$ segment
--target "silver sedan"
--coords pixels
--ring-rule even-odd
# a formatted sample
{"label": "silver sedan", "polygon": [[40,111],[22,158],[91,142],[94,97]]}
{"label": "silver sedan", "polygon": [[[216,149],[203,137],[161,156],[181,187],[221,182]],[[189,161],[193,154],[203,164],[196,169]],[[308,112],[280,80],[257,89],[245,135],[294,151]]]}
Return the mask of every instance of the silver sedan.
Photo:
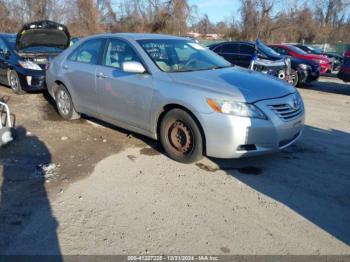
{"label": "silver sedan", "polygon": [[106,34],[85,38],[62,53],[52,61],[47,71],[46,80],[49,93],[55,99],[59,113],[64,118],[70,120],[79,118],[82,113],[102,120],[155,139],[159,139],[165,151],[172,159],[186,163],[197,161],[204,155],[221,158],[235,158],[275,151],[289,146],[301,136],[304,123],[304,105],[301,97],[296,89],[283,81],[259,73],[234,66],[208,49],[186,38],[162,35],[142,34]]}

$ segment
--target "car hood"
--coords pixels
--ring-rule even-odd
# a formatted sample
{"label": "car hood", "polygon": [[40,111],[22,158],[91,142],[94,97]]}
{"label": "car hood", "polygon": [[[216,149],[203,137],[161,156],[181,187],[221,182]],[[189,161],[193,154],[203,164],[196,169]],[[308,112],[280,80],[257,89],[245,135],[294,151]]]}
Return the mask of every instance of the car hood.
{"label": "car hood", "polygon": [[312,66],[318,66],[319,64],[311,60],[304,59],[295,57],[291,57],[291,61],[293,65],[304,64]]}
{"label": "car hood", "polygon": [[320,55],[308,54],[303,56],[307,59],[313,59],[324,60],[329,62],[329,60],[326,56]]}
{"label": "car hood", "polygon": [[68,29],[64,25],[51,21],[46,20],[44,21],[40,21],[29,23],[24,25],[17,35],[16,42],[16,50],[19,51],[31,47],[36,47],[40,46],[57,48],[64,49],[68,47],[70,43],[70,35]]}
{"label": "car hood", "polygon": [[208,91],[233,97],[236,101],[252,103],[261,100],[282,97],[295,92],[295,88],[287,83],[272,76],[271,76],[236,66],[235,67],[222,69],[191,72],[172,73],[170,75],[174,82],[191,87],[203,89]]}

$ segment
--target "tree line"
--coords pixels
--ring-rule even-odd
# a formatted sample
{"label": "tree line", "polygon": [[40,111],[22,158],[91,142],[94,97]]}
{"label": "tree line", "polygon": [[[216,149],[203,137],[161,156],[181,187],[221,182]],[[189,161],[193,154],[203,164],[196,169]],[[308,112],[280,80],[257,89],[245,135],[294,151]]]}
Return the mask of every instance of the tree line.
{"label": "tree line", "polygon": [[219,34],[228,39],[254,40],[258,37],[264,41],[273,42],[328,42],[332,43],[339,42],[350,42],[350,0],[240,0],[240,6],[232,5],[232,9],[238,11],[219,22],[213,23],[206,14],[202,14],[197,6],[189,4],[188,0],[125,0],[121,1],[105,0],[0,0],[0,32],[15,32],[25,23],[32,21],[47,19],[53,20],[67,25],[72,35],[81,36],[104,32],[136,32],[165,33],[179,35],[184,35],[190,31],[202,34],[214,33]]}

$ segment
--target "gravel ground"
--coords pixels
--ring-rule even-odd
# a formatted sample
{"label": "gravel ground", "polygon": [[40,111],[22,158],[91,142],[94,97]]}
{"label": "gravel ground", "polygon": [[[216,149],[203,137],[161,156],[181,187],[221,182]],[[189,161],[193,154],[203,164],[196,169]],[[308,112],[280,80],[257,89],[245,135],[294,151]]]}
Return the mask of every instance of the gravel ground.
{"label": "gravel ground", "polygon": [[335,79],[323,77],[317,82],[300,89],[306,105],[307,117],[304,135],[295,145],[279,153],[260,157],[231,160],[205,159],[193,165],[183,165],[170,160],[163,155],[156,142],[146,138],[88,118],[73,122],[61,121],[46,95],[40,93],[15,96],[6,88],[0,88],[0,95],[7,100],[15,117],[18,136],[16,142],[0,150],[0,182],[1,188],[0,211],[0,254],[237,254],[350,254],[350,160],[350,86]]}

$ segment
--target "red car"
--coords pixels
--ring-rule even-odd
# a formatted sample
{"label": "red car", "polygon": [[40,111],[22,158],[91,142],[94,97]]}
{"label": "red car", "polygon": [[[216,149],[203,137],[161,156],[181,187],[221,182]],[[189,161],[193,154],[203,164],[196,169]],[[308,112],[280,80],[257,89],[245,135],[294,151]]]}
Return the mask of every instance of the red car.
{"label": "red car", "polygon": [[327,57],[320,55],[309,54],[299,48],[292,45],[282,44],[276,44],[272,45],[268,45],[277,52],[281,54],[308,60],[311,60],[320,64],[321,69],[320,72],[323,73],[331,72],[331,65],[330,61]]}

